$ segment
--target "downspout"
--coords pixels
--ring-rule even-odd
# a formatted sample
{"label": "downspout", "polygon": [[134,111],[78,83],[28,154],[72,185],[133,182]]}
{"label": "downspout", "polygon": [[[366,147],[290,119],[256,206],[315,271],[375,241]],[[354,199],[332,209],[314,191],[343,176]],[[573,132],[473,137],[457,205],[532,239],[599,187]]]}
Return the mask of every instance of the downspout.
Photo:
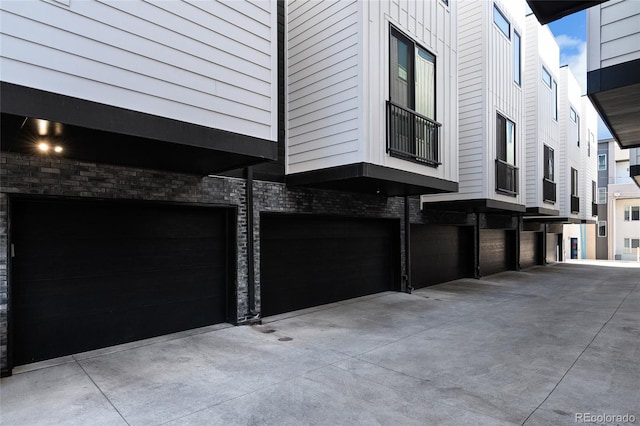
{"label": "downspout", "polygon": [[404,200],[404,225],[405,223],[404,232],[405,254],[405,274],[404,278],[405,284],[405,292],[410,294],[412,292],[413,288],[411,284],[411,261],[410,238],[410,213],[409,196],[405,195]]}
{"label": "downspout", "polygon": [[253,203],[253,170],[252,166],[246,167],[246,199],[247,207],[246,212],[247,218],[246,222],[247,226],[247,286],[248,308],[248,316],[253,317],[257,315],[255,308],[255,280],[254,265],[255,261],[254,256],[254,226]]}

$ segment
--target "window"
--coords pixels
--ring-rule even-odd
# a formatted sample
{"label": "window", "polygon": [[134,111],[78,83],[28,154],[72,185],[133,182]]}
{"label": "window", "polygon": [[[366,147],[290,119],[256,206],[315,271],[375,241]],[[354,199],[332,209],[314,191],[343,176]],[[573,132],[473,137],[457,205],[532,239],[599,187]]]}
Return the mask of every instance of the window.
{"label": "window", "polygon": [[571,195],[575,197],[578,197],[578,172],[575,168],[571,168]]}
{"label": "window", "polygon": [[626,254],[632,254],[636,253],[636,251],[640,246],[640,239],[632,238],[625,238],[624,241],[624,249],[623,253]]}
{"label": "window", "polygon": [[508,39],[510,39],[510,23],[496,5],[494,3],[494,22],[497,26]]}
{"label": "window", "polygon": [[515,125],[513,122],[499,114],[497,114],[497,158],[511,165],[515,165]]}
{"label": "window", "polygon": [[496,191],[511,196],[516,196],[518,193],[518,168],[514,166],[516,162],[515,133],[515,123],[500,114],[496,114]]}
{"label": "window", "polygon": [[519,34],[514,30],[514,38],[513,42],[514,56],[514,82],[519,85],[521,85],[521,38]]}
{"label": "window", "polygon": [[605,237],[607,236],[606,231],[606,226],[607,222],[605,221],[598,221],[597,228],[598,233],[598,237]]}
{"label": "window", "polygon": [[554,182],[554,150],[546,145],[544,145],[544,178],[550,181]]}
{"label": "window", "polygon": [[551,88],[552,84],[552,79],[550,74],[543,65],[542,70],[542,79],[549,88]]}
{"label": "window", "polygon": [[389,99],[387,106],[387,122],[389,127],[387,134],[387,152],[391,155],[435,167],[439,165],[438,158],[439,130],[441,125],[435,121],[436,111],[436,88],[435,83],[436,57],[391,26],[389,51],[390,65],[389,76],[390,80]]}
{"label": "window", "polygon": [[597,185],[595,181],[592,181],[592,203],[595,203],[597,198]]}
{"label": "window", "polygon": [[[576,134],[577,146],[580,147],[580,118],[578,115],[576,118]],[[557,119],[557,115],[555,118]]]}
{"label": "window", "polygon": [[[553,103],[554,101],[552,112],[553,110],[553,119],[557,121],[558,119],[558,94],[557,83],[554,79],[552,85],[553,99]],[[579,120],[578,122],[578,129],[579,127]]]}
{"label": "window", "polygon": [[443,4],[447,5],[448,7],[449,3],[449,0],[441,0]]}
{"label": "window", "polygon": [[599,171],[606,170],[607,168],[607,155],[605,154],[599,154],[598,157],[598,169]]}
{"label": "window", "polygon": [[594,134],[591,132],[589,132],[588,150],[587,155],[588,153],[588,157],[590,157],[591,151],[591,147],[594,143],[595,137],[594,139]]}
{"label": "window", "polygon": [[597,201],[598,199],[598,204],[606,204],[607,202],[607,187],[599,187],[598,190],[598,196]]}
{"label": "window", "polygon": [[574,122],[576,122],[577,113],[576,112],[573,108],[574,107],[570,107],[570,119]]}
{"label": "window", "polygon": [[640,221],[640,206],[625,206],[624,213],[624,221]]}

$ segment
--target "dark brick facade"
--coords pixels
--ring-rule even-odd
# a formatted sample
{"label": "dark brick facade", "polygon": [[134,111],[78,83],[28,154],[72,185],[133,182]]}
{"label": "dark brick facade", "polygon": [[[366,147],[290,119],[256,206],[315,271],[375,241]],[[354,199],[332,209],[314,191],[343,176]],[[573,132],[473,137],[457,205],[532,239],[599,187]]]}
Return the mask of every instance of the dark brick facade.
{"label": "dark brick facade", "polygon": [[[1,365],[4,372],[7,368],[8,304],[8,202],[10,195],[27,194],[34,196],[140,200],[205,204],[237,208],[237,241],[236,274],[237,304],[236,319],[239,324],[255,317],[248,309],[247,258],[247,218],[246,181],[242,179],[216,176],[207,177],[84,162],[72,160],[32,156],[3,152],[0,161],[0,349],[2,358]],[[323,190],[288,188],[284,183],[261,181],[254,181],[254,265],[257,313],[260,307],[260,218],[262,213],[276,213],[309,214],[375,218],[391,218],[400,220],[400,232],[401,274],[406,275],[404,260],[404,199],[400,197],[387,197]],[[464,214],[436,213],[425,215],[420,212],[418,198],[409,198],[411,223],[434,223],[440,220],[468,222],[469,218]]]}

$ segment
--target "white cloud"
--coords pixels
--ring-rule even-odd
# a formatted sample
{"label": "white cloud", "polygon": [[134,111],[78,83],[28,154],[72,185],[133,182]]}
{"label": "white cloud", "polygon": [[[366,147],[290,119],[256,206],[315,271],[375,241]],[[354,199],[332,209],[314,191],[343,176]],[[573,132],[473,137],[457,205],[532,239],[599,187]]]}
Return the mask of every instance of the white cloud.
{"label": "white cloud", "polygon": [[564,34],[562,34],[554,38],[561,49],[572,48],[579,48],[580,45],[585,43],[585,41],[579,38],[571,36]]}
{"label": "white cloud", "polygon": [[572,72],[575,76],[581,88],[581,93],[586,94],[587,52],[587,46],[585,41],[580,39],[562,34],[555,38],[561,49],[561,55],[560,59],[561,65],[567,64]]}

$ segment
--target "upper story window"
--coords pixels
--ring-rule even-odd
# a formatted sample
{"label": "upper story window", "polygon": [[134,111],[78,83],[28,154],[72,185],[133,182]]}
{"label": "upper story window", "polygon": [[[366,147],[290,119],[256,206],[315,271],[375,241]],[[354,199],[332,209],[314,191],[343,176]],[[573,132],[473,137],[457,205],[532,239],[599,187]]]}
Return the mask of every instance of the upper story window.
{"label": "upper story window", "polygon": [[640,221],[640,206],[625,206],[624,213],[624,221]]}
{"label": "upper story window", "polygon": [[598,221],[597,228],[598,226],[598,237],[606,237],[606,221]]}
{"label": "upper story window", "polygon": [[390,83],[389,100],[387,110],[389,127],[387,145],[388,152],[392,155],[434,166],[438,165],[438,145],[440,124],[435,121],[436,111],[436,88],[435,83],[436,61],[435,56],[417,44],[399,31],[392,27],[390,31],[390,60],[389,69]]}
{"label": "upper story window", "polygon": [[574,197],[578,197],[578,172],[575,168],[571,168],[571,195]]}
{"label": "upper story window", "polygon": [[510,40],[510,27],[511,29],[510,23],[505,16],[494,3],[494,22],[504,35]]}
{"label": "upper story window", "polygon": [[521,85],[521,38],[519,34],[514,30],[513,48],[514,60],[514,82],[519,85]]}
{"label": "upper story window", "polygon": [[580,117],[578,116],[576,116],[576,134],[577,146],[580,147]]}
{"label": "upper story window", "polygon": [[599,204],[606,204],[607,202],[607,187],[598,187],[598,191],[597,202]]}
{"label": "upper story window", "polygon": [[550,74],[544,66],[542,68],[542,79],[546,85],[550,88],[551,88],[552,84],[552,78]]}
{"label": "upper story window", "polygon": [[598,169],[599,171],[606,170],[607,168],[607,155],[605,154],[599,154],[598,157]]}
{"label": "upper story window", "polygon": [[496,162],[496,191],[513,196],[518,195],[518,168],[515,167],[516,161],[516,154],[515,123],[498,113],[496,121],[496,151],[497,155]]}
{"label": "upper story window", "polygon": [[544,178],[550,181],[554,182],[554,150],[546,145],[544,145]]}
{"label": "upper story window", "polygon": [[570,107],[570,119],[574,122],[576,122],[577,114],[573,107]]}
{"label": "upper story window", "polygon": [[[552,108],[553,114],[553,119],[557,121],[558,119],[558,92],[557,83],[554,79],[552,82],[553,102],[553,110]],[[579,123],[578,126],[579,128]]]}
{"label": "upper story window", "polygon": [[588,148],[588,152],[587,153],[589,158],[591,153],[591,148],[594,143],[595,139],[594,134],[591,132],[589,132]]}

